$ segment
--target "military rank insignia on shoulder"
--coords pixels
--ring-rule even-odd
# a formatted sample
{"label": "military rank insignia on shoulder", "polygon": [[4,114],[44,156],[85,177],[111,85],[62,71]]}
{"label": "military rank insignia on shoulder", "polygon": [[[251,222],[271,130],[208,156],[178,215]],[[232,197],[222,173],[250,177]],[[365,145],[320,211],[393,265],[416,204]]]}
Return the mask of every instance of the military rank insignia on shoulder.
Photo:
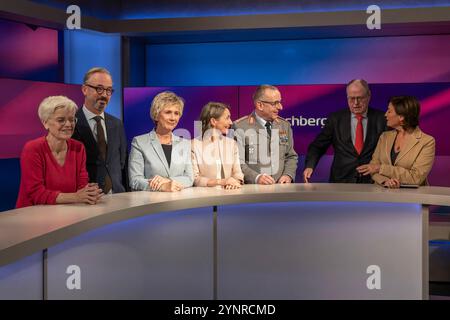
{"label": "military rank insignia on shoulder", "polygon": [[247,119],[249,116],[247,115],[245,116],[244,116],[236,120],[235,119],[235,123],[238,123],[242,121],[243,120]]}
{"label": "military rank insignia on shoulder", "polygon": [[279,116],[275,119],[281,122],[287,124],[285,123],[290,124],[289,121],[288,121],[285,119]]}

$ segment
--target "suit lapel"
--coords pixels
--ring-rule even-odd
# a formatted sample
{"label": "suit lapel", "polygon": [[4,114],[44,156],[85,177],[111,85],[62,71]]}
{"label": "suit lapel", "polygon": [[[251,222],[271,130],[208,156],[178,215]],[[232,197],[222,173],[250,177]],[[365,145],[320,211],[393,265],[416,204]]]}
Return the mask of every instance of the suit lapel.
{"label": "suit lapel", "polygon": [[368,108],[367,115],[367,121],[366,136],[364,140],[364,143],[363,148],[361,154],[362,154],[372,145],[373,135],[374,130],[372,129],[375,124],[376,118],[375,120],[375,116],[371,115],[371,110],[372,109]]}
{"label": "suit lapel", "polygon": [[[170,172],[167,160],[164,154],[164,152],[157,136],[154,130],[150,132],[150,139],[151,145],[158,156],[166,171],[168,176],[170,175]],[[172,155],[173,153],[174,145],[172,148]]]}
{"label": "suit lapel", "polygon": [[[224,176],[225,177],[227,176],[229,160],[228,159],[229,157],[228,152],[230,152],[228,146],[225,146],[226,142],[226,138],[224,137],[220,137],[218,138],[219,154],[221,163]],[[228,151],[227,152],[227,153],[224,152]]]}
{"label": "suit lapel", "polygon": [[77,125],[79,132],[80,136],[83,136],[83,139],[87,145],[86,148],[92,149],[97,147],[97,143],[94,137],[91,129],[84,113],[82,109],[79,109],[77,113]]}
{"label": "suit lapel", "polygon": [[345,145],[349,146],[354,154],[358,154],[356,150],[352,141],[351,134],[351,112],[348,110],[342,117],[341,119],[340,128],[342,140],[344,141]]}
{"label": "suit lapel", "polygon": [[385,149],[385,155],[391,165],[393,165],[391,158],[391,151],[396,138],[396,134],[395,130],[392,130],[387,136],[386,140]]}
{"label": "suit lapel", "polygon": [[417,127],[414,132],[411,135],[407,136],[407,139],[403,148],[400,152],[395,162],[396,165],[401,159],[405,157],[408,152],[419,142],[421,135],[421,133],[419,129]]}
{"label": "suit lapel", "polygon": [[[178,149],[180,146],[180,144],[181,138],[177,136],[172,133],[172,144],[171,159],[174,159],[177,157],[180,157],[181,153]],[[174,161],[172,160],[172,163],[169,169],[169,171],[175,170],[175,163],[179,163],[179,158],[178,161]]]}
{"label": "suit lapel", "polygon": [[[258,139],[264,137],[266,141],[267,139],[268,141],[268,137],[266,128],[260,124],[260,123],[256,117],[256,113],[257,112],[253,111],[252,115],[255,121],[255,126],[256,132]],[[261,135],[260,136],[261,129],[263,130],[263,134]],[[258,142],[259,144],[259,141]]]}
{"label": "suit lapel", "polygon": [[[278,140],[276,143],[279,143],[280,134],[280,130],[281,126],[279,122],[279,120],[274,120],[272,123],[271,129],[272,131],[272,135],[271,144],[274,136],[275,137],[274,129],[275,130],[277,130]],[[269,136],[268,136],[266,128],[265,129],[264,127],[267,138],[267,140],[269,140]]]}
{"label": "suit lapel", "polygon": [[108,115],[105,113],[104,112],[105,117],[105,121],[107,140],[107,158],[106,160],[110,159],[111,155],[111,152],[113,152],[113,148],[111,147],[114,141],[113,136],[114,127],[112,122]]}

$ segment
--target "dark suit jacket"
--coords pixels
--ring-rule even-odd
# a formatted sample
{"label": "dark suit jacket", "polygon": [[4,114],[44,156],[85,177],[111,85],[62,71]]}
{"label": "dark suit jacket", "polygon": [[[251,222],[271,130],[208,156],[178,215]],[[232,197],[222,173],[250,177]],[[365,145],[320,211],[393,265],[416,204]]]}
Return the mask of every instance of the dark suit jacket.
{"label": "dark suit jacket", "polygon": [[97,182],[103,190],[106,172],[108,172],[112,181],[112,187],[113,193],[125,192],[128,188],[126,188],[127,184],[122,181],[128,181],[125,176],[126,172],[125,168],[127,155],[127,143],[125,133],[122,122],[118,119],[106,113],[105,114],[105,119],[107,138],[107,154],[106,161],[100,160],[98,146],[81,107],[76,114],[78,120],[72,138],[81,141],[85,146],[87,158],[86,164],[90,182]]}
{"label": "dark suit jacket", "polygon": [[321,157],[326,151],[331,144],[334,149],[334,157],[330,174],[330,182],[335,183],[373,183],[370,176],[363,176],[357,173],[356,168],[360,165],[369,163],[378,141],[379,137],[387,128],[384,112],[376,109],[368,108],[367,119],[368,119],[366,136],[363,149],[359,156],[352,142],[351,135],[351,111],[348,108],[332,113],[328,118],[322,131],[309,146],[305,162],[305,168],[315,168]]}

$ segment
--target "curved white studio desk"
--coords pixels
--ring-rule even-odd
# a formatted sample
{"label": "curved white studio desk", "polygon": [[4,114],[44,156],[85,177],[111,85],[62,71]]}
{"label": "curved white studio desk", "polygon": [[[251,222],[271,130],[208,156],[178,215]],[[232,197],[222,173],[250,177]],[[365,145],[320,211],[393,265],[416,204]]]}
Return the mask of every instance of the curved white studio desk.
{"label": "curved white studio desk", "polygon": [[94,206],[82,205],[37,206],[0,213],[0,298],[65,299],[92,298],[203,299],[420,299],[428,297],[428,204],[450,206],[450,188],[432,187],[390,190],[372,185],[330,184],[294,184],[270,186],[245,185],[241,190],[225,190],[213,188],[190,188],[177,193],[134,192],[105,196],[100,204]]}

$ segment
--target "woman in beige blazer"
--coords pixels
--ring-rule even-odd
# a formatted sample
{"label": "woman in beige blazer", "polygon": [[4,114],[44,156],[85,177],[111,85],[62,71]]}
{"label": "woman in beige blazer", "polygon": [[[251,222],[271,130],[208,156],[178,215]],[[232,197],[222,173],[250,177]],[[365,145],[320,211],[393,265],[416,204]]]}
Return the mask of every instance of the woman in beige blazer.
{"label": "woman in beige blazer", "polygon": [[228,106],[224,104],[215,102],[210,102],[203,107],[201,112],[200,119],[202,123],[202,136],[192,140],[192,147],[191,151],[194,177],[194,185],[206,187],[221,186],[227,189],[233,189],[240,188],[244,177],[240,167],[238,147],[236,142],[232,139],[225,136],[232,124]]}
{"label": "woman in beige blazer", "polygon": [[404,96],[390,98],[388,109],[385,115],[387,120],[387,125],[395,130],[384,132],[380,137],[370,163],[365,165],[360,166],[356,169],[364,175],[371,174],[373,180],[378,184],[391,188],[399,188],[401,184],[408,185],[428,185],[427,177],[432,167],[435,156],[435,139],[431,136],[426,134],[419,129],[419,123],[420,105],[416,98]]}

